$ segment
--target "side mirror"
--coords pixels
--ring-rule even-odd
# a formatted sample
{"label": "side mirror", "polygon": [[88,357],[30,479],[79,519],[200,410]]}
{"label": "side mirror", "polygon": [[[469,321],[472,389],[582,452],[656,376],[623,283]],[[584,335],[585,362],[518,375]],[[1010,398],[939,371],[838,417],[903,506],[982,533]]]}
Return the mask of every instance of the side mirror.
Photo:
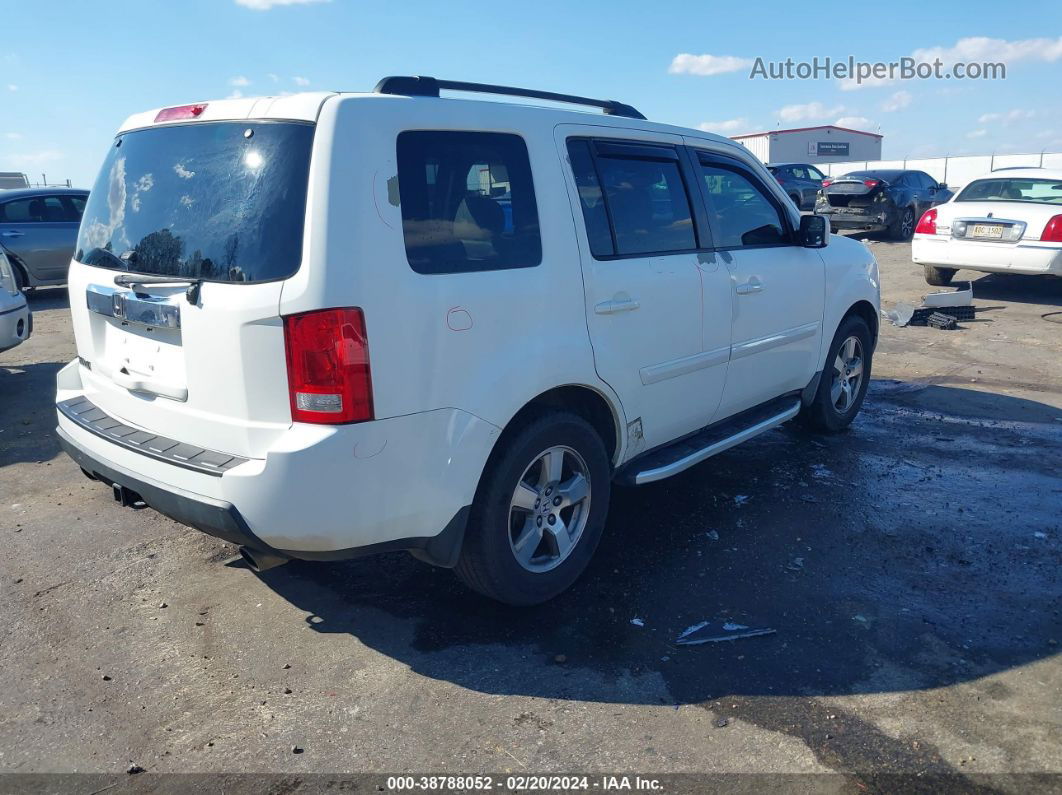
{"label": "side mirror", "polygon": [[939,182],[937,186],[937,189],[942,190],[947,190],[948,188],[947,184],[943,182]]}
{"label": "side mirror", "polygon": [[819,215],[806,215],[801,217],[797,236],[799,245],[810,248],[822,248],[828,244],[830,233],[830,225],[827,217]]}

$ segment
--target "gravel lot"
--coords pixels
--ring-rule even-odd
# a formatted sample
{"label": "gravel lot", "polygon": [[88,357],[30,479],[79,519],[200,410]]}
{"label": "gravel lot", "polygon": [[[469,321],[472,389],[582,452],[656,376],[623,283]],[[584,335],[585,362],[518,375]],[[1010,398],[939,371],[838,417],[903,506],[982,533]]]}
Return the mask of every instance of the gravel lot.
{"label": "gravel lot", "polygon": [[[514,611],[467,593],[451,575],[399,554],[338,564],[293,563],[258,576],[234,561],[234,548],[145,510],[120,509],[105,486],[88,481],[56,445],[52,402],[55,372],[75,355],[64,290],[42,290],[32,298],[36,331],[29,343],[0,355],[0,529],[6,548],[0,560],[0,771],[121,773],[133,762],[150,772],[666,772],[847,773],[839,787],[884,789],[895,772],[962,777],[967,792],[982,785],[1018,793],[1060,785],[1062,740],[1062,576],[1062,327],[1040,316],[1062,308],[1062,281],[970,275],[981,313],[960,331],[884,327],[865,411],[847,434],[821,438],[783,427],[662,484],[616,492],[602,547],[588,573],[572,591],[544,607]],[[917,300],[928,290],[906,244],[871,242],[882,266],[883,304]],[[714,645],[674,646],[675,637],[690,624],[717,619],[777,630],[773,635]],[[1018,773],[1052,773],[1056,776],[1024,780]]]}

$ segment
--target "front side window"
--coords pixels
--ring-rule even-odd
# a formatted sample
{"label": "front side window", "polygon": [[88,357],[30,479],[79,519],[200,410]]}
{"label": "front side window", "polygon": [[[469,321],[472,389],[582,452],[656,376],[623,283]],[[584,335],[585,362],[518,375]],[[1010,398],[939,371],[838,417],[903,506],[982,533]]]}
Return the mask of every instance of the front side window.
{"label": "front side window", "polygon": [[809,178],[815,181],[820,181],[826,178],[820,171],[809,165],[807,169]]}
{"label": "front side window", "polygon": [[739,170],[713,163],[701,162],[701,168],[705,183],[708,213],[717,247],[728,248],[788,244],[786,228],[778,208],[767,197],[760,186]]}
{"label": "front side window", "polygon": [[270,281],[290,277],[300,266],[310,158],[314,132],[314,125],[292,122],[228,121],[159,126],[122,134],[114,141],[86,204],[74,257],[84,264],[132,272],[228,282]]}
{"label": "front side window", "polygon": [[397,137],[397,159],[405,248],[410,268],[421,274],[439,274],[532,267],[541,263],[541,241],[533,181],[526,145],[518,135],[494,133],[453,131],[405,131]]}
{"label": "front side window", "polygon": [[1062,204],[1062,180],[1029,178],[1004,178],[978,179],[968,184],[960,193],[954,201],[958,202],[989,201],[1026,202],[1052,204]]}
{"label": "front side window", "polygon": [[15,223],[61,222],[69,220],[61,200],[54,196],[41,196],[14,200],[6,203],[0,207],[0,222]]}
{"label": "front side window", "polygon": [[602,156],[598,158],[598,166],[615,237],[617,255],[659,254],[692,250],[697,247],[689,202],[677,161]]}

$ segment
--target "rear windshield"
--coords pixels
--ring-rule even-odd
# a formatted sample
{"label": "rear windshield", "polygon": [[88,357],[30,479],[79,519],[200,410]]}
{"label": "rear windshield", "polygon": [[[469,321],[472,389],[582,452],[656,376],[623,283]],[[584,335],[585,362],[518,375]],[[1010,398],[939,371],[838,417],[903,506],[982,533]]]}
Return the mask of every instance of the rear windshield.
{"label": "rear windshield", "polygon": [[225,282],[259,282],[287,278],[296,272],[300,264],[310,156],[314,127],[307,123],[245,121],[237,122],[209,122],[153,128],[121,134],[113,143],[85,208],[75,256],[81,263],[142,274],[169,275]]}
{"label": "rear windshield", "polygon": [[866,170],[862,171],[858,171],[848,172],[839,179],[847,179],[851,178],[856,179],[872,178],[887,181],[896,180],[903,172],[891,170]]}
{"label": "rear windshield", "polygon": [[954,201],[958,202],[989,201],[1026,202],[1056,204],[1062,204],[1062,180],[1052,179],[1007,178],[979,179],[967,185]]}

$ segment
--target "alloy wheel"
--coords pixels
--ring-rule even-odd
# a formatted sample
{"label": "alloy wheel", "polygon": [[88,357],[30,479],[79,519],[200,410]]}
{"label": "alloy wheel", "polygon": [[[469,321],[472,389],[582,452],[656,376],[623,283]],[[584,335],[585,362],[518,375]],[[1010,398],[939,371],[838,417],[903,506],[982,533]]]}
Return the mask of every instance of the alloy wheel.
{"label": "alloy wheel", "polygon": [[589,517],[591,490],[588,467],[581,455],[569,446],[553,446],[536,456],[518,481],[511,500],[509,516],[509,541],[514,557],[524,569],[537,573],[551,570],[566,560],[581,538]]}
{"label": "alloy wheel", "polygon": [[910,209],[904,210],[904,213],[901,222],[901,229],[902,237],[906,239],[913,234],[914,222],[914,212]]}
{"label": "alloy wheel", "polygon": [[833,378],[831,388],[831,400],[835,410],[840,414],[846,414],[855,401],[863,379],[863,349],[859,338],[853,335],[847,338],[839,348],[833,364]]}

